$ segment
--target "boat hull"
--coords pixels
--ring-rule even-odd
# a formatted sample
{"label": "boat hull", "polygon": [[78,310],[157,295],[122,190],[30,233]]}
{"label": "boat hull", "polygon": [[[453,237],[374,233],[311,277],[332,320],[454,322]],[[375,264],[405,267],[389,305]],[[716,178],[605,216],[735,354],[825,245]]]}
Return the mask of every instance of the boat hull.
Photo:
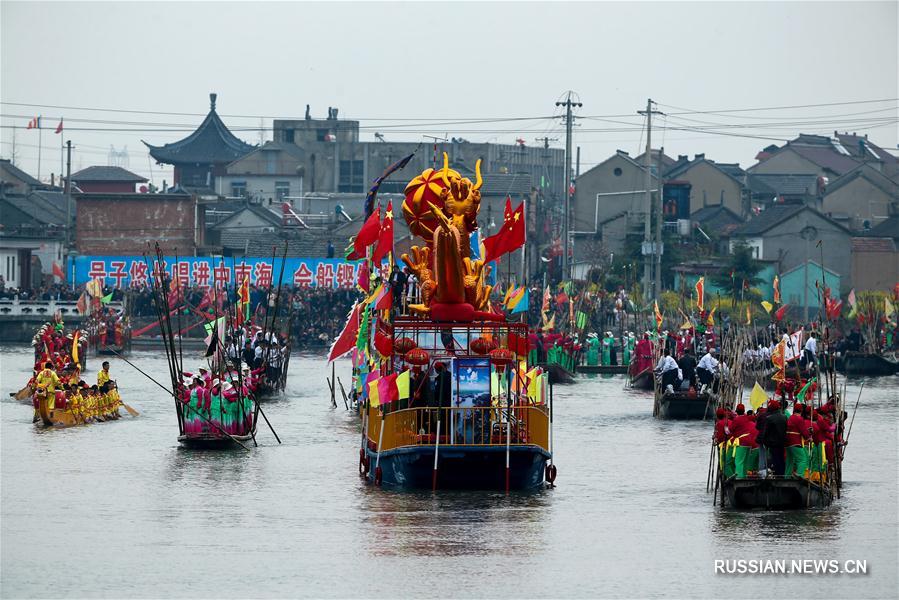
{"label": "boat hull", "polygon": [[717,405],[716,399],[710,395],[689,396],[685,393],[678,393],[674,394],[666,394],[659,400],[659,418],[673,420],[700,420],[713,418]]}
{"label": "boat hull", "polygon": [[549,375],[549,380],[552,385],[561,384],[563,385],[575,383],[575,379],[572,373],[560,365],[552,363],[539,364]]}
{"label": "boat hull", "polygon": [[[186,447],[202,449],[227,449],[236,445],[232,439],[224,436],[219,436],[203,434],[201,435],[180,435],[177,440]],[[245,442],[253,440],[251,435],[236,435],[232,437],[240,442]]]}
{"label": "boat hull", "polygon": [[630,383],[632,388],[644,390],[654,390],[654,374],[651,368],[648,368],[635,375],[631,375]]}
{"label": "boat hull", "polygon": [[624,374],[628,373],[628,365],[577,365],[577,373],[594,374]]}
{"label": "boat hull", "polygon": [[[454,446],[439,448],[436,486],[440,489],[455,489],[504,490],[506,483],[506,449],[502,446]],[[432,489],[434,477],[434,446],[402,447],[382,453],[379,460],[375,451],[367,450],[371,468],[367,476],[369,480],[374,481],[376,463],[380,466],[382,473],[381,485],[393,487],[416,489]],[[510,448],[509,488],[513,490],[533,490],[543,487],[546,464],[550,457],[549,453],[538,447],[517,445]]]}
{"label": "boat hull", "polygon": [[739,509],[792,510],[811,508],[823,508],[829,506],[832,501],[832,495],[829,489],[803,479],[786,479],[780,478],[770,479],[743,479],[731,478],[723,483],[723,492],[728,506]]}
{"label": "boat hull", "polygon": [[850,375],[869,375],[873,376],[888,375],[899,373],[899,363],[891,361],[881,355],[864,353],[849,352],[835,360],[835,366],[838,371]]}

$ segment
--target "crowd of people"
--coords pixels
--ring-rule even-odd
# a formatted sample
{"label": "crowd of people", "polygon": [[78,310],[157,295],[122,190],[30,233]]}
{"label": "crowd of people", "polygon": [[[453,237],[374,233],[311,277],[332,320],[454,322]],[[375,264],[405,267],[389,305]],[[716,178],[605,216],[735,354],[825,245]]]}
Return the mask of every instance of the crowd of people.
{"label": "crowd of people", "polygon": [[838,420],[844,417],[838,414],[833,398],[818,408],[797,399],[791,406],[789,400],[771,399],[756,412],[738,403],[732,413],[720,407],[716,413],[714,443],[719,449],[719,466],[724,478],[773,477],[803,478],[824,484],[828,476],[828,465],[834,465],[835,449],[845,445],[839,435]]}

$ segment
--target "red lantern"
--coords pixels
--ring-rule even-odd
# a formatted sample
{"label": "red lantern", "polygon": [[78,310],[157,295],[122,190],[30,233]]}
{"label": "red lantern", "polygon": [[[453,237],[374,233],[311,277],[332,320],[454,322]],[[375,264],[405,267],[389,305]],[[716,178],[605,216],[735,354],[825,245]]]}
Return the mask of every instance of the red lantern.
{"label": "red lantern", "polygon": [[403,337],[396,340],[394,344],[394,347],[397,353],[404,355],[413,349],[417,347],[417,344],[411,339],[407,337]]}
{"label": "red lantern", "polygon": [[479,355],[485,355],[496,347],[495,342],[482,337],[474,339],[470,344],[470,347],[473,352]]}
{"label": "red lantern", "polygon": [[429,363],[430,357],[428,352],[420,348],[414,348],[407,352],[404,357],[409,364],[416,365],[425,365]]}
{"label": "red lantern", "polygon": [[512,363],[515,358],[515,354],[510,350],[506,348],[495,348],[489,352],[490,359],[496,367],[498,372],[502,373],[505,369],[505,367]]}
{"label": "red lantern", "polygon": [[382,356],[387,357],[391,355],[393,351],[393,340],[388,336],[380,332],[376,332],[374,344],[377,350]]}

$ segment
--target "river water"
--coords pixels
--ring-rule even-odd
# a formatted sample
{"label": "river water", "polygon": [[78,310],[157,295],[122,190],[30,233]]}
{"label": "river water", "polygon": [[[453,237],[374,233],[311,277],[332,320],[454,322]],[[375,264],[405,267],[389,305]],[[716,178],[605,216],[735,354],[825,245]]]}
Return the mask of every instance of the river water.
{"label": "river water", "polygon": [[[125,402],[140,410],[140,417],[70,429],[41,431],[31,424],[31,408],[8,397],[26,381],[31,359],[29,348],[0,346],[2,365],[2,435],[0,548],[2,597],[701,597],[705,598],[896,597],[899,562],[899,500],[896,477],[899,377],[867,379],[846,456],[843,495],[830,509],[807,512],[744,513],[716,508],[705,491],[711,423],[658,421],[651,417],[652,396],[624,390],[624,378],[594,376],[555,390],[555,447],[559,476],[556,489],[526,494],[385,491],[364,484],[357,475],[359,421],[342,408],[331,410],[321,356],[294,356],[286,399],[264,404],[264,410],[284,442],[280,447],[263,425],[257,434],[261,446],[250,451],[192,451],[179,448],[173,403],[159,388],[118,358],[110,359]],[[867,575],[716,575],[714,559],[865,559]],[[166,380],[166,364],[161,352],[136,351],[131,360],[158,379]],[[347,383],[349,363],[340,362],[337,373]],[[854,403],[860,380],[850,382],[848,395]],[[88,378],[94,378],[100,360],[90,359]]]}

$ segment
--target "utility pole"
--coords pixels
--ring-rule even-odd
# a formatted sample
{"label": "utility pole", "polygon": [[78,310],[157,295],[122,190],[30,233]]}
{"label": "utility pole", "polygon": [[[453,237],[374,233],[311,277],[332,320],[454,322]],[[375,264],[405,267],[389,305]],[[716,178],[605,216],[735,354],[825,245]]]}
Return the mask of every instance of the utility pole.
{"label": "utility pole", "polygon": [[651,99],[647,99],[647,107],[645,111],[638,111],[638,114],[645,115],[647,119],[647,136],[644,160],[645,211],[644,240],[641,253],[644,258],[644,273],[643,277],[644,295],[644,303],[651,298],[657,299],[659,291],[655,286],[655,282],[659,280],[659,273],[654,279],[653,274],[656,261],[655,254],[662,251],[660,241],[658,246],[653,243],[652,222],[653,216],[651,158],[651,126],[653,114],[663,114],[651,108],[654,103]]}
{"label": "utility pole", "polygon": [[572,92],[569,91],[566,101],[562,102],[556,102],[555,106],[565,106],[566,110],[565,122],[566,126],[565,169],[563,205],[564,214],[563,217],[563,251],[562,274],[562,279],[570,279],[569,251],[570,209],[570,203],[571,197],[570,190],[571,186],[572,140],[572,130],[573,124],[572,107],[582,107],[582,103],[578,102],[572,102],[571,98]]}
{"label": "utility pole", "polygon": [[71,224],[72,218],[71,214],[72,210],[70,177],[71,175],[71,141],[67,139],[66,144],[67,151],[66,172],[66,177],[64,189],[65,193],[67,210],[66,235],[66,242],[67,250],[71,243]]}

